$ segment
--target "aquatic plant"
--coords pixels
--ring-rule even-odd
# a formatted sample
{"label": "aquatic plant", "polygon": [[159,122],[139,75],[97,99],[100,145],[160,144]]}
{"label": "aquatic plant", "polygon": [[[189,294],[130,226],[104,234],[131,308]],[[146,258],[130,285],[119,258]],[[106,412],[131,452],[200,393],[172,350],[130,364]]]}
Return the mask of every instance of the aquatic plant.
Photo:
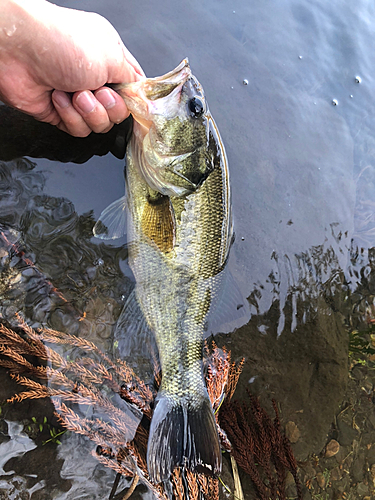
{"label": "aquatic plant", "polygon": [[[121,360],[113,361],[88,340],[46,328],[34,331],[18,315],[18,328],[12,328],[0,323],[0,366],[7,368],[12,378],[26,389],[10,398],[7,403],[50,397],[54,403],[59,424],[65,429],[88,437],[97,447],[91,452],[103,465],[114,469],[117,473],[133,479],[133,490],[139,480],[146,484],[158,498],[168,498],[171,492],[178,499],[203,497],[208,500],[218,499],[218,479],[187,471],[176,469],[169,483],[163,486],[151,483],[146,466],[146,454],[149,422],[152,414],[151,406],[156,392],[149,387]],[[208,391],[213,407],[217,410],[226,393],[232,395],[243,365],[231,362],[229,352],[220,350],[213,344],[211,351],[206,346],[207,362],[206,376]],[[74,360],[57,352],[57,346],[61,346],[78,349],[78,353]],[[92,419],[80,414],[78,404],[94,409]],[[223,430],[218,429],[223,446],[228,449],[230,445]],[[111,400],[116,393],[121,400]],[[56,348],[51,348],[46,344],[54,344]]]}
{"label": "aquatic plant", "polygon": [[289,441],[283,433],[281,427],[278,410],[275,400],[272,400],[275,417],[273,421],[260,404],[259,399],[248,391],[249,403],[232,402],[230,398],[225,400],[219,415],[219,423],[226,433],[232,445],[231,453],[240,467],[250,476],[258,495],[259,500],[286,500],[285,487],[286,472],[289,470],[293,476],[296,487],[298,500],[302,500],[302,490],[297,474],[297,465]]}
{"label": "aquatic plant", "polygon": [[[0,366],[7,368],[12,378],[27,389],[9,398],[7,404],[32,399],[51,398],[56,410],[55,414],[61,428],[85,436],[95,444],[92,454],[99,462],[117,472],[117,477],[109,498],[114,498],[121,475],[133,480],[126,495],[127,499],[140,481],[147,485],[157,498],[194,499],[217,500],[219,496],[219,479],[183,469],[175,469],[170,481],[157,485],[151,482],[147,471],[146,458],[149,426],[152,414],[152,404],[156,394],[155,388],[145,384],[123,360],[112,360],[90,341],[68,334],[45,328],[35,331],[18,316],[18,325],[15,329],[0,322]],[[273,401],[276,418],[272,421],[257,399],[249,393],[250,405],[231,401],[244,363],[243,359],[238,363],[231,360],[231,353],[225,349],[220,349],[213,343],[205,345],[205,362],[206,384],[215,415],[222,448],[231,454],[240,467],[250,476],[260,500],[286,499],[285,490],[285,473],[290,470],[296,483],[298,499],[302,498],[297,473],[297,466],[289,442],[282,433],[277,407]],[[160,383],[160,371],[156,368],[155,383]],[[86,415],[88,406],[92,411],[91,419]],[[61,354],[57,349],[69,349]],[[54,442],[58,444],[57,436],[52,436]]]}
{"label": "aquatic plant", "polygon": [[33,439],[40,434],[48,432],[49,438],[41,442],[43,446],[50,442],[58,444],[61,444],[59,438],[68,431],[66,428],[55,427],[49,423],[47,417],[45,416],[41,419],[37,419],[34,415],[31,419],[29,424],[26,424],[24,429],[31,439]]}

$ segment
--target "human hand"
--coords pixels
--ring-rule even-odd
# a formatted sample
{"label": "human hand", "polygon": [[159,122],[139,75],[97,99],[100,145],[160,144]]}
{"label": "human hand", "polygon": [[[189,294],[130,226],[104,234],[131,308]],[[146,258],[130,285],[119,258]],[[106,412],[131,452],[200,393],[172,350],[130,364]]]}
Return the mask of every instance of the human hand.
{"label": "human hand", "polygon": [[113,26],[104,18],[98,14],[59,7],[44,0],[0,0],[3,28],[0,32],[0,99],[10,105],[34,117],[38,120],[50,123],[75,136],[84,137],[93,131],[98,133],[110,130],[113,125],[122,121],[130,114],[123,100],[114,90],[103,86],[107,83],[133,82],[144,77],[144,73],[135,59],[125,47]]}

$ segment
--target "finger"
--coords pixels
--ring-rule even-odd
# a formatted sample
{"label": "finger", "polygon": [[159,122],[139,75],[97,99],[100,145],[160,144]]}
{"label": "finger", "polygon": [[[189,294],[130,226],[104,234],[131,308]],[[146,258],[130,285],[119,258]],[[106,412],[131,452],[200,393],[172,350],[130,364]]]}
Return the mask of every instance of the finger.
{"label": "finger", "polygon": [[92,129],[88,126],[83,118],[75,109],[72,104],[72,100],[68,94],[62,91],[54,90],[52,94],[52,100],[56,110],[59,115],[64,125],[64,128],[60,122],[59,128],[76,137],[86,137],[91,133]]}
{"label": "finger", "polygon": [[67,133],[67,134],[71,135],[64,123],[61,121],[55,126],[62,131]]}
{"label": "finger", "polygon": [[108,83],[116,83],[133,82],[145,78],[145,74],[139,63],[122,42],[123,41],[119,40],[120,49],[121,53],[120,57],[116,60],[112,61],[108,68]]}
{"label": "finger", "polygon": [[87,125],[96,133],[104,133],[111,129],[113,125],[104,106],[99,102],[91,91],[86,90],[84,91],[75,93],[72,100],[73,105],[77,112],[80,113]]}
{"label": "finger", "polygon": [[123,45],[123,50],[124,56],[125,58],[134,69],[137,74],[141,77],[145,77],[146,76],[143,70],[140,65],[136,59],[127,48]]}
{"label": "finger", "polygon": [[36,120],[50,124],[56,126],[61,120],[51,100],[51,95],[52,91],[49,90],[34,99],[32,105],[27,106],[23,111],[33,116]]}
{"label": "finger", "polygon": [[55,126],[59,124],[61,120],[61,119],[55,108],[54,108],[51,103],[51,107],[52,108],[47,111],[42,113],[34,114],[33,115],[36,120],[50,124]]}
{"label": "finger", "polygon": [[95,97],[102,105],[105,109],[108,115],[110,122],[118,124],[127,118],[130,114],[124,101],[121,96],[111,89],[107,87],[103,87],[94,92]]}

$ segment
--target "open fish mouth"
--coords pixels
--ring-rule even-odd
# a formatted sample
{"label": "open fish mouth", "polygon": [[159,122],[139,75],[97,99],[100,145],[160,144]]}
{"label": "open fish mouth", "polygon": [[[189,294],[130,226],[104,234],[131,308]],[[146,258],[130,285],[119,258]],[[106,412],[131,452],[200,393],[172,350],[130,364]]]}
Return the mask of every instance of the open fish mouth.
{"label": "open fish mouth", "polygon": [[188,59],[186,57],[175,69],[161,76],[152,78],[146,78],[133,83],[116,84],[110,86],[123,97],[126,103],[130,98],[139,98],[141,96],[148,100],[154,101],[168,96],[178,87],[183,85],[192,75]]}
{"label": "open fish mouth", "polygon": [[189,63],[188,58],[185,58],[174,70],[160,77],[150,78],[144,87],[145,95],[148,99],[153,100],[165,97],[168,95],[177,87],[184,84],[192,75]]}
{"label": "open fish mouth", "polygon": [[147,129],[151,127],[153,118],[152,117],[156,115],[166,114],[173,115],[178,107],[180,102],[181,91],[184,85],[189,79],[193,78],[189,64],[188,58],[185,58],[175,69],[161,76],[152,78],[145,78],[136,82],[110,85],[124,100],[135,121]]}

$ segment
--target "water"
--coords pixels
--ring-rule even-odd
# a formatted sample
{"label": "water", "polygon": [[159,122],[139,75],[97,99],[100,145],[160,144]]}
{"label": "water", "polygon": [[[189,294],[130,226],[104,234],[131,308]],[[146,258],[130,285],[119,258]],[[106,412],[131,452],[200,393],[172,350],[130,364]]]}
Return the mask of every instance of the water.
{"label": "water", "polygon": [[3,28],[3,30],[6,36],[8,37],[12,37],[16,31],[17,29],[16,25],[12,25],[11,27],[7,28]]}
{"label": "water", "polygon": [[[266,403],[274,396],[281,406],[283,422],[294,421],[302,434],[294,446],[297,458],[304,461],[313,453],[320,455],[331,436],[341,443],[340,459],[320,457],[320,464],[302,467],[302,478],[310,482],[306,498],[325,493],[329,499],[344,491],[356,498],[372,494],[371,464],[375,463],[372,448],[375,436],[375,415],[372,400],[374,381],[371,361],[353,349],[353,331],[367,329],[366,316],[373,317],[374,229],[374,65],[373,37],[375,17],[374,5],[365,1],[302,2],[287,0],[277,3],[236,1],[175,3],[167,0],[152,4],[146,1],[82,0],[78,7],[103,14],[112,22],[149,77],[171,71],[186,55],[204,90],[226,146],[230,165],[236,237],[228,266],[244,306],[236,317],[236,303],[225,305],[229,320],[215,326],[217,344],[229,346],[235,358],[247,357],[237,396],[244,397],[248,386]],[[35,131],[29,121],[7,136],[7,145],[18,133],[26,138],[11,148],[0,145],[4,160],[28,153],[69,162],[65,163],[39,158],[34,169],[22,164],[1,167],[1,222],[7,222],[6,235],[8,243],[20,243],[26,254],[8,263],[9,244],[3,241],[0,256],[3,264],[1,313],[8,318],[14,310],[23,310],[32,325],[43,324],[89,337],[103,349],[110,349],[112,329],[123,303],[133,286],[122,241],[107,246],[90,237],[89,228],[105,207],[123,194],[123,161],[111,155],[93,157],[81,166],[68,160],[85,161],[92,150],[72,142],[64,143],[62,136],[46,141],[46,128]],[[74,473],[85,463],[84,453],[72,455],[76,436],[63,436],[61,447],[54,449],[55,482],[35,491],[33,498],[83,499],[82,484],[90,498],[104,498],[114,475],[93,460],[86,463],[84,475]],[[34,449],[18,464],[13,460],[11,467],[19,477],[27,472]],[[332,488],[321,489],[313,477],[326,469],[330,471]],[[96,150],[121,152],[115,134]],[[33,481],[19,482],[21,490],[38,484],[47,477],[42,466]],[[26,415],[16,408],[10,420],[22,421]],[[39,414],[51,414],[51,407],[36,407]],[[363,334],[362,347],[372,343],[368,334]],[[58,1],[61,5],[77,7],[74,1]],[[350,419],[345,421],[348,412],[339,413],[350,404]],[[8,397],[15,392],[16,386],[6,388]],[[24,264],[25,257],[33,263],[31,267]],[[348,454],[353,462],[343,462]],[[28,143],[27,133],[35,134]]]}

